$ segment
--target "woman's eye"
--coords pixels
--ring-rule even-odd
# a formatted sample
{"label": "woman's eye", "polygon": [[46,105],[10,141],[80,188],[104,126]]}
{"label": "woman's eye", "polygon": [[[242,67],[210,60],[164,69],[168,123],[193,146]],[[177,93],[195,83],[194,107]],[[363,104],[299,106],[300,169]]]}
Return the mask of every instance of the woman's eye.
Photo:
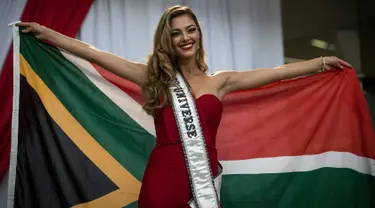
{"label": "woman's eye", "polygon": [[178,36],[180,34],[176,32],[174,33],[172,33],[171,36],[174,37]]}
{"label": "woman's eye", "polygon": [[192,32],[196,31],[196,28],[192,28],[188,30],[188,32]]}

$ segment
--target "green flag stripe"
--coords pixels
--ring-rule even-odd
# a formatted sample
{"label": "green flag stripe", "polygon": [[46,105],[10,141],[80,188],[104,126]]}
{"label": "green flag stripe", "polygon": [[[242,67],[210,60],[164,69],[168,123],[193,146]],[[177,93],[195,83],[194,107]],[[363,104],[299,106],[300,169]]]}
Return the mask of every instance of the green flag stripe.
{"label": "green flag stripe", "polygon": [[126,113],[136,122],[146,130],[152,135],[155,136],[155,127],[153,118],[144,111],[141,105],[132,98],[122,90],[110,82],[101,75],[90,62],[67,53],[63,51],[60,51],[66,59],[77,66],[93,84]]}
{"label": "green flag stripe", "polygon": [[364,208],[371,208],[375,207],[375,177],[370,175],[362,174],[350,169],[342,168],[324,168],[307,172],[280,173],[270,174],[224,175],[221,195],[222,193],[222,199],[223,207],[240,208],[244,207],[259,208],[271,207],[284,208],[310,208],[308,207],[330,208],[334,207],[347,208],[359,207]]}
{"label": "green flag stripe", "polygon": [[155,143],[154,137],[132,119],[120,108],[99,90],[92,83],[76,66],[64,58],[58,49],[37,41],[32,35],[20,33],[21,39],[21,53],[25,58],[33,69],[67,109],[93,137],[122,165],[140,181],[143,176],[143,172],[150,153]]}
{"label": "green flag stripe", "polygon": [[274,173],[310,171],[326,167],[341,168],[348,168],[364,174],[369,174],[375,176],[375,160],[371,159],[372,158],[361,157],[352,153],[346,152],[340,152],[330,151],[319,154],[294,156],[284,156],[265,158],[254,158],[246,160],[241,160],[221,161],[224,168],[223,174],[251,174]]}

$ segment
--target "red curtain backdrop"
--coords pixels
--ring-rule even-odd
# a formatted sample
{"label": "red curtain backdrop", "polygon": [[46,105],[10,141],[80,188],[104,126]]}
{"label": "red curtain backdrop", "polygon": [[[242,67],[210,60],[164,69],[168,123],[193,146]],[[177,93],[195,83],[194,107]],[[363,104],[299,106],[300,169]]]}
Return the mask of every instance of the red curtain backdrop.
{"label": "red curtain backdrop", "polygon": [[[37,22],[42,25],[46,26],[73,38],[79,30],[84,19],[92,3],[92,0],[28,0],[24,9],[21,19],[24,22]],[[0,105],[0,181],[2,180],[9,167],[9,160],[11,140],[11,124],[12,104],[13,82],[13,71],[12,69],[13,51],[11,46],[7,57],[4,63],[2,72],[0,76],[0,96],[1,100]]]}

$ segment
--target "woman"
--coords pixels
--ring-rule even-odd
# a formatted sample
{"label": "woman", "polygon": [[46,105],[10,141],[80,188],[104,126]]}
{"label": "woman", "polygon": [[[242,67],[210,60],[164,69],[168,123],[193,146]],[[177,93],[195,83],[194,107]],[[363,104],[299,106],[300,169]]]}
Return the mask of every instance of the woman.
{"label": "woman", "polygon": [[[33,32],[37,38],[51,43],[71,53],[93,62],[114,73],[139,85],[142,89],[145,100],[144,110],[154,117],[157,137],[157,143],[150,157],[144,176],[138,203],[140,207],[190,207],[188,204],[192,198],[197,199],[198,190],[192,184],[195,176],[190,172],[192,168],[187,161],[188,156],[181,141],[182,135],[179,124],[176,125],[176,110],[172,108],[174,100],[172,94],[170,88],[174,86],[177,74],[181,74],[190,89],[199,118],[201,131],[202,129],[211,177],[216,177],[220,173],[215,145],[216,132],[221,119],[222,107],[221,101],[226,94],[234,91],[254,88],[277,81],[336,68],[351,67],[349,64],[335,57],[323,57],[297,63],[289,64],[274,68],[268,68],[246,71],[221,71],[209,77],[206,73],[208,68],[204,58],[201,29],[198,21],[192,10],[184,6],[175,6],[167,9],[161,17],[155,32],[153,50],[146,65],[125,60],[113,54],[101,51],[87,44],[65,36],[35,23],[19,23],[18,26],[26,26],[23,32]],[[215,192],[219,192],[218,188],[214,188]],[[196,202],[196,206],[202,206]]]}

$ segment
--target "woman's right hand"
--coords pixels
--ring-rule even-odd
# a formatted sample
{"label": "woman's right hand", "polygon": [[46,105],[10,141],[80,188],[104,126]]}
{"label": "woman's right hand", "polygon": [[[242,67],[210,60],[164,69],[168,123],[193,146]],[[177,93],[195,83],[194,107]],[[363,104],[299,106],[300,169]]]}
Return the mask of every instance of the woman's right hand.
{"label": "woman's right hand", "polygon": [[17,23],[16,26],[24,26],[27,28],[22,30],[22,32],[27,33],[34,33],[36,38],[42,40],[47,41],[58,47],[63,49],[77,56],[99,65],[115,74],[116,74],[141,86],[144,82],[146,75],[147,71],[147,67],[145,64],[132,62],[110,53],[101,51],[90,45],[86,43],[70,37],[64,35],[51,29],[38,24],[34,22],[24,22],[20,23]]}
{"label": "woman's right hand", "polygon": [[34,22],[20,22],[22,23],[17,23],[16,26],[23,26],[28,28],[22,30],[22,32],[27,33],[34,33],[35,37],[38,39],[43,40],[47,40],[52,30],[46,27]]}

